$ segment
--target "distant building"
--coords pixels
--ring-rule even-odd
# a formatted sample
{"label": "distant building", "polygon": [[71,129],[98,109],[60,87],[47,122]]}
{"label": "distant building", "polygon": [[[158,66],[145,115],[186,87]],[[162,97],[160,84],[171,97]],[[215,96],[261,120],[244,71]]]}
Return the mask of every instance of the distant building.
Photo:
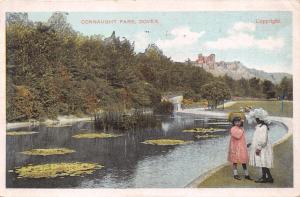
{"label": "distant building", "polygon": [[211,54],[208,56],[203,56],[201,53],[200,55],[199,53],[198,58],[196,61],[197,65],[198,64],[204,65],[202,64],[208,65],[213,68],[215,63],[215,54]]}

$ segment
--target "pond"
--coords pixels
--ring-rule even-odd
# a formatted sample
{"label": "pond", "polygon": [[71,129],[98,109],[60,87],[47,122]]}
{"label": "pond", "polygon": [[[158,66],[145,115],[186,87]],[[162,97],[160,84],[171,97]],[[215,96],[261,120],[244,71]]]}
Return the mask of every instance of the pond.
{"label": "pond", "polygon": [[[40,126],[29,131],[39,132],[31,135],[7,136],[6,147],[7,151],[6,164],[6,185],[10,188],[128,188],[182,188],[200,175],[217,166],[226,162],[229,139],[228,130],[230,126],[226,120],[206,117],[185,115],[171,117],[167,116],[157,116],[157,119],[161,122],[161,126],[153,129],[144,129],[126,132],[121,136],[110,138],[77,139],[71,136],[83,133],[93,132],[93,124],[90,122],[81,122],[75,123],[68,127],[50,127]],[[30,164],[36,165],[37,164],[58,163],[61,162],[92,162],[100,164],[104,167],[90,174],[82,176],[70,176],[50,178],[18,178],[16,173],[11,171],[17,167],[21,167]],[[222,128],[221,137],[216,138],[196,139],[192,133],[188,132],[183,132],[181,130],[204,127]],[[64,148],[77,151],[67,154],[40,156],[23,154],[20,152],[41,148]],[[159,139],[161,138],[185,140],[194,142],[182,145],[166,146],[143,144],[145,140]],[[270,136],[271,141],[274,142],[282,137],[286,132],[286,128],[278,122],[271,125]],[[247,125],[247,141],[250,142],[254,130]],[[23,128],[19,131],[30,130],[27,128]]]}

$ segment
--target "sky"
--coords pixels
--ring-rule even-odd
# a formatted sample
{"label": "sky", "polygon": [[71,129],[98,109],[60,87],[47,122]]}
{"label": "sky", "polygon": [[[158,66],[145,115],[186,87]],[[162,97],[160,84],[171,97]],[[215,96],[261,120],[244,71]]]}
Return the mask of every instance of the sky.
{"label": "sky", "polygon": [[[72,25],[73,29],[80,32],[85,35],[91,35],[98,34],[109,37],[114,30],[117,36],[124,37],[135,43],[135,52],[143,52],[148,45],[154,43],[162,50],[165,55],[176,61],[186,61],[188,58],[193,61],[197,59],[198,54],[208,55],[212,53],[216,54],[216,61],[239,61],[249,68],[253,68],[270,72],[283,72],[292,73],[292,16],[291,12],[278,11],[246,12],[212,11],[210,12],[196,11],[188,11],[184,12],[69,12],[67,16],[67,21]],[[51,16],[52,12],[30,12],[29,19],[35,21],[46,21]],[[146,21],[151,23],[143,23]],[[92,20],[98,23],[91,22]]]}

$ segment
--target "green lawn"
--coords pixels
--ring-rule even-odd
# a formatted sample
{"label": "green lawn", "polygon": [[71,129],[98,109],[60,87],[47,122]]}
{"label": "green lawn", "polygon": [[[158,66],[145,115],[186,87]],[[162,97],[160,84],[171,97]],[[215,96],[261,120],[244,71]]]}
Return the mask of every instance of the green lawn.
{"label": "green lawn", "polygon": [[269,115],[275,116],[288,117],[292,117],[293,115],[293,102],[291,101],[284,101],[283,110],[282,112],[281,105],[282,105],[281,101],[256,101],[246,100],[244,101],[235,101],[237,102],[233,105],[225,108],[225,110],[230,111],[239,111],[240,109],[240,107],[253,106],[251,107],[257,108],[261,107],[268,111]]}
{"label": "green lawn", "polygon": [[[274,179],[274,184],[267,183],[261,184],[251,181],[243,179],[241,181],[233,179],[231,165],[228,165],[222,168],[211,176],[205,180],[205,181],[198,185],[199,188],[250,188],[252,187],[257,188],[259,187],[264,188],[279,187],[277,188],[289,187],[293,187],[293,138],[291,135],[286,141],[274,147],[274,168],[270,170]],[[249,167],[249,173],[251,177],[256,179],[260,177],[260,169],[258,168]],[[241,166],[239,166],[239,171],[241,178],[243,176]]]}

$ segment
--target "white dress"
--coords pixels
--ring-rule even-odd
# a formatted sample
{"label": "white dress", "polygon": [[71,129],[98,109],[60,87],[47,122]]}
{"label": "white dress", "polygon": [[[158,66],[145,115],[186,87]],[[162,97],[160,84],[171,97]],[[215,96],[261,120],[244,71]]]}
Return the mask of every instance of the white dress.
{"label": "white dress", "polygon": [[[249,165],[257,167],[261,167],[272,168],[273,166],[273,151],[272,146],[268,138],[268,130],[266,125],[262,125],[261,124],[257,125],[254,132],[250,151],[249,158]],[[260,155],[256,155],[256,149],[257,149],[261,150]]]}

